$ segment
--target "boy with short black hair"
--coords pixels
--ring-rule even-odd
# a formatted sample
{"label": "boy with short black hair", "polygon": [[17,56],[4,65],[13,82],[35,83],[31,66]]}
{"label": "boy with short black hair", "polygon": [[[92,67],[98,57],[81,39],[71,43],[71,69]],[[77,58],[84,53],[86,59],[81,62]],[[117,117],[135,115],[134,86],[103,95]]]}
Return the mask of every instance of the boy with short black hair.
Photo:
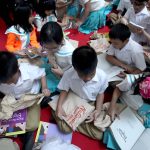
{"label": "boy with short black hair", "polygon": [[[127,26],[123,24],[118,24],[113,27],[112,28],[109,33],[109,37],[111,42],[111,45],[107,53],[106,59],[111,63],[122,68],[129,74],[139,74],[143,72],[146,68],[146,65],[144,57],[143,50],[142,46],[137,43],[130,38],[131,33],[128,27],[129,26]],[[122,87],[122,84],[117,84],[115,89],[114,90],[108,113],[112,118],[112,120],[114,120],[116,113],[116,103],[121,94],[122,91],[127,91],[128,89],[128,84],[127,86],[125,82]],[[124,77],[126,77],[125,76],[124,72],[122,72],[117,76]]]}
{"label": "boy with short black hair", "polygon": [[130,38],[131,33],[129,29],[126,25],[120,23],[111,28],[110,33],[109,31],[109,36],[111,44],[111,45],[107,53],[106,59],[111,63],[122,68],[128,73],[137,74],[142,72],[146,67],[145,61],[143,53],[143,49],[141,45],[134,41]]}
{"label": "boy with short black hair", "polygon": [[[7,52],[0,52],[0,92],[4,94],[5,95],[10,95],[14,97],[15,97],[15,99],[19,101],[20,98],[25,94],[38,94],[42,84],[42,92],[43,92],[45,96],[49,96],[50,92],[47,88],[46,80],[45,75],[45,69],[40,68],[36,66],[34,66],[28,63],[20,63],[19,65],[16,57],[13,53]],[[35,104],[30,107],[27,108],[27,122],[26,129],[27,133],[25,135],[23,150],[33,149],[32,148],[33,144],[34,144],[33,138],[34,136],[33,131],[37,129],[40,119],[40,106],[36,104]]]}
{"label": "boy with short black hair", "polygon": [[[63,112],[62,106],[68,94],[69,90],[71,90],[76,94],[83,99],[87,100],[87,102],[94,102],[95,104],[95,109],[93,113],[88,117],[86,122],[88,123],[90,124],[83,123],[77,127],[78,131],[91,137],[97,139],[101,139],[102,132],[91,123],[89,123],[95,120],[96,120],[99,115],[100,115],[104,98],[104,92],[106,89],[108,85],[107,77],[105,73],[101,70],[97,68],[97,63],[98,61],[96,53],[93,48],[87,46],[83,46],[78,48],[73,52],[72,59],[72,63],[73,67],[66,71],[63,76],[58,86],[58,87],[61,91],[58,101],[56,112],[57,119],[56,120],[58,124],[59,125],[63,121],[59,119],[58,116],[61,117],[65,115],[64,110]],[[63,126],[59,126],[65,133],[66,132],[71,132],[73,131],[69,128],[63,128]]]}

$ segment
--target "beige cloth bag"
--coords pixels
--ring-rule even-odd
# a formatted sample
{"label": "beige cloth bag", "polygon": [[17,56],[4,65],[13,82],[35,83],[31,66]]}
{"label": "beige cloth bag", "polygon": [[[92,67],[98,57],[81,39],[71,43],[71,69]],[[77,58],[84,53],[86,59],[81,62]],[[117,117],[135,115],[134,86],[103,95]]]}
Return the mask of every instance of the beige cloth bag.
{"label": "beige cloth bag", "polygon": [[3,150],[20,150],[20,149],[17,143],[12,141],[11,139],[5,138],[1,138],[0,141],[0,149]]}
{"label": "beige cloth bag", "polygon": [[12,117],[13,113],[14,112],[21,109],[24,109],[33,105],[33,104],[38,102],[38,99],[40,102],[42,98],[43,100],[44,95],[42,94],[35,94],[37,95],[31,94],[26,95],[28,94],[24,95],[18,100],[15,99],[15,97],[8,95],[7,95],[2,99],[1,103],[0,118],[1,119],[8,119]]}
{"label": "beige cloth bag", "polygon": [[[64,121],[74,130],[87,118],[94,109],[94,106],[92,106],[85,100],[81,98],[72,92],[69,92],[69,93],[66,100],[65,101],[62,107],[63,107],[64,110],[67,116],[68,117],[63,117]],[[57,106],[58,96],[55,96],[53,100],[49,104],[55,112]]]}

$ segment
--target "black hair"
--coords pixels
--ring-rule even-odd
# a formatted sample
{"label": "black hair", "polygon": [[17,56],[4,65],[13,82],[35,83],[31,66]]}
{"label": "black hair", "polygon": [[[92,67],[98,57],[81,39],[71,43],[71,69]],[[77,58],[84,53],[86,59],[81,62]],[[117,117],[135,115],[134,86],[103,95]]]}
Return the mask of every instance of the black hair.
{"label": "black hair", "polygon": [[119,23],[115,25],[111,28],[111,29],[109,33],[109,38],[112,39],[118,39],[122,41],[123,42],[128,39],[129,39],[129,38],[131,34],[130,30],[129,30],[128,26],[127,26],[123,24]]}
{"label": "black hair", "polygon": [[87,75],[91,73],[96,69],[98,61],[96,52],[95,51],[92,47],[86,46],[83,46],[76,48],[73,53],[72,58],[72,64],[75,69],[76,70],[85,75]]}
{"label": "black hair", "polygon": [[0,83],[6,83],[13,75],[17,73],[18,69],[18,62],[16,56],[12,53],[4,51],[1,51],[0,54]]}
{"label": "black hair", "polygon": [[46,16],[45,11],[48,10],[52,10],[52,12],[56,17],[56,12],[55,14],[56,8],[56,4],[55,0],[40,0],[38,6],[38,14],[44,19]]}
{"label": "black hair", "polygon": [[148,0],[130,0],[132,1],[132,3],[135,1],[142,3],[148,2]]}
{"label": "black hair", "polygon": [[60,44],[62,43],[63,37],[63,32],[61,26],[56,22],[46,22],[48,23],[44,24],[41,30],[40,35],[40,41],[41,45],[46,44],[48,44],[54,42],[59,45]]}
{"label": "black hair", "polygon": [[20,27],[24,29],[26,33],[31,32],[33,29],[32,24],[29,23],[29,17],[31,16],[32,10],[32,6],[29,4],[25,2],[23,3],[19,3],[16,7],[14,11],[14,25],[17,31],[20,32],[19,27],[20,29]]}

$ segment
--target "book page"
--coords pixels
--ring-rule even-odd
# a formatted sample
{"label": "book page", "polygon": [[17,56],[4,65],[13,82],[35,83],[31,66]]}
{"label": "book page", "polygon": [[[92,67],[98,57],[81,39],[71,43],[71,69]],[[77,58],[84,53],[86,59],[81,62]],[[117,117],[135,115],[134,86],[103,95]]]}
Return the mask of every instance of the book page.
{"label": "book page", "polygon": [[137,28],[143,29],[145,28],[135,23],[130,21],[129,24]]}
{"label": "book page", "polygon": [[106,54],[104,53],[99,55],[98,56],[98,66],[97,64],[98,68],[99,68],[105,72],[108,76],[109,80],[108,78],[109,83],[111,81],[119,81],[123,80],[123,79],[115,75],[118,75],[121,71],[125,71],[123,69],[117,66],[115,66],[110,63],[106,60]]}
{"label": "book page", "polygon": [[137,141],[131,150],[150,150],[150,128],[146,128],[148,129],[145,129],[143,133]]}
{"label": "book page", "polygon": [[130,108],[126,108],[124,111],[123,110],[119,116],[119,120],[118,118],[116,119],[115,120],[110,127],[111,130],[116,141],[121,149],[122,150],[131,150],[131,149],[136,142],[137,140],[141,135],[145,129],[145,128],[141,122],[138,119],[135,115]]}

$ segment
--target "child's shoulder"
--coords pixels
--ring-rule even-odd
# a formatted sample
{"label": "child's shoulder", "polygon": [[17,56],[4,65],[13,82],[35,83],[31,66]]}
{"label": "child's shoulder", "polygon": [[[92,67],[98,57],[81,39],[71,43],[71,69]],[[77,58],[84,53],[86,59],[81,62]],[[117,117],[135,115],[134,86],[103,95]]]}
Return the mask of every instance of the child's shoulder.
{"label": "child's shoulder", "polygon": [[130,50],[130,51],[134,52],[138,52],[143,51],[143,49],[141,45],[135,41],[131,39],[129,39],[129,43],[128,47]]}
{"label": "child's shoulder", "polygon": [[16,29],[14,25],[12,26],[6,30],[5,34],[13,33],[19,35],[24,35],[25,34],[24,29],[23,30],[20,26],[19,29],[18,27],[19,31]]}

